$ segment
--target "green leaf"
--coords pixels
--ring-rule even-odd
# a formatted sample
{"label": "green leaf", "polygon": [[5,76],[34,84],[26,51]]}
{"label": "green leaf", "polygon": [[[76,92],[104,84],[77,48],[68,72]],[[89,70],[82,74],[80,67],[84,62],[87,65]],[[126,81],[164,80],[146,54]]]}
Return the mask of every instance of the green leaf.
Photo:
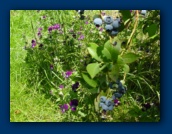
{"label": "green leaf", "polygon": [[122,18],[124,22],[132,17],[131,16],[130,10],[120,10],[121,15],[122,13]]}
{"label": "green leaf", "polygon": [[122,57],[119,55],[117,60],[117,64],[120,66],[123,66],[125,63]]}
{"label": "green leaf", "polygon": [[102,51],[103,57],[107,58],[107,60],[110,60],[111,58],[111,53],[106,49],[108,48],[104,48]]}
{"label": "green leaf", "polygon": [[98,61],[102,61],[102,60],[98,55],[98,51],[97,51],[99,46],[98,45],[94,43],[90,43],[88,48],[87,48],[89,52],[92,57],[93,58],[97,60]]}
{"label": "green leaf", "polygon": [[124,72],[125,73],[129,73],[130,68],[129,67],[126,63],[123,68]]}
{"label": "green leaf", "polygon": [[135,61],[139,58],[139,56],[133,53],[128,53],[126,54],[125,54],[122,56],[124,63],[131,63]]}
{"label": "green leaf", "polygon": [[93,89],[89,89],[89,92],[93,94],[98,93],[99,92],[99,88],[91,88]]}
{"label": "green leaf", "polygon": [[158,30],[157,24],[154,24],[150,25],[150,26],[146,28],[146,30],[148,33],[150,37],[156,34],[157,28]]}
{"label": "green leaf", "polygon": [[88,84],[92,87],[97,87],[97,82],[94,80],[90,78],[89,77],[87,74],[82,73],[82,76],[83,78],[87,83]]}
{"label": "green leaf", "polygon": [[99,63],[90,63],[92,64],[88,64],[86,68],[87,71],[91,77],[92,78],[94,78],[101,70],[100,71]]}
{"label": "green leaf", "polygon": [[[111,59],[113,59],[113,62],[116,62],[119,54],[120,53],[121,43],[121,42],[117,40],[113,40],[112,43],[110,41],[110,40],[106,42],[104,46],[104,48],[105,48],[109,51],[111,55]],[[113,43],[115,44],[112,44]]]}

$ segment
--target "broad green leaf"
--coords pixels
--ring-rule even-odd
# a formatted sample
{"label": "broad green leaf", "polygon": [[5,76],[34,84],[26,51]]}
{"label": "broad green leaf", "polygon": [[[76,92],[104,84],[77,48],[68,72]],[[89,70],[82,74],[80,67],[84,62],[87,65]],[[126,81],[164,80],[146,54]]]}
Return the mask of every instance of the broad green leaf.
{"label": "broad green leaf", "polygon": [[131,18],[131,14],[130,10],[120,10],[121,15],[122,13],[122,18],[124,22],[129,19]]}
{"label": "broad green leaf", "polygon": [[139,56],[133,53],[128,53],[126,54],[125,54],[122,56],[124,63],[131,63],[135,61],[139,58]]}
{"label": "broad green leaf", "polygon": [[120,66],[123,66],[125,63],[122,57],[119,55],[117,60],[117,64]]}
{"label": "broad green leaf", "polygon": [[90,78],[89,77],[87,74],[82,73],[82,76],[83,78],[87,83],[88,84],[92,87],[97,87],[97,82],[94,80]]}
{"label": "broad green leaf", "polygon": [[98,93],[99,92],[99,88],[91,88],[93,89],[89,89],[89,92],[93,94]]}
{"label": "broad green leaf", "polygon": [[129,73],[130,68],[129,67],[126,63],[123,68],[124,72],[125,73]]}
{"label": "broad green leaf", "polygon": [[88,64],[86,68],[87,71],[91,77],[92,78],[94,78],[101,70],[100,71],[99,63],[90,63],[92,64]]}
{"label": "broad green leaf", "polygon": [[110,60],[111,58],[111,53],[106,49],[108,48],[104,48],[102,51],[103,57],[107,58],[107,60]]}
{"label": "broad green leaf", "polygon": [[92,57],[93,58],[97,60],[98,61],[102,61],[102,60],[98,55],[98,51],[97,50],[99,46],[98,45],[94,43],[90,43],[88,48],[87,48],[89,52]]}
{"label": "broad green leaf", "polygon": [[111,55],[111,59],[113,59],[113,62],[116,62],[119,54],[120,52],[121,45],[120,41],[116,40],[113,40],[111,44],[111,41],[110,40],[106,42],[104,46],[104,48],[105,48],[109,51]]}
{"label": "broad green leaf", "polygon": [[148,33],[150,37],[156,34],[156,32],[158,29],[157,24],[154,24],[150,25],[150,26],[146,28],[146,30]]}

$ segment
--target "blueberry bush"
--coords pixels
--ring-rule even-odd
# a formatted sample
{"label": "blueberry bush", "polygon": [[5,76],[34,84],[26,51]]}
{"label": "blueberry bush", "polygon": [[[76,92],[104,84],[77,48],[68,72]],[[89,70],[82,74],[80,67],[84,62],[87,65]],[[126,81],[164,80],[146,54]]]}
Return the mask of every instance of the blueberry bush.
{"label": "blueberry bush", "polygon": [[[25,33],[22,40],[25,44],[24,49],[28,52],[25,58],[26,70],[28,75],[27,80],[27,85],[31,90],[33,86],[41,94],[43,94],[55,104],[54,108],[60,113],[61,117],[59,122],[156,122],[160,121],[160,10],[35,10],[34,13],[38,16],[34,22],[30,16],[31,31],[33,35],[29,36]],[[34,92],[29,89],[28,94]]]}

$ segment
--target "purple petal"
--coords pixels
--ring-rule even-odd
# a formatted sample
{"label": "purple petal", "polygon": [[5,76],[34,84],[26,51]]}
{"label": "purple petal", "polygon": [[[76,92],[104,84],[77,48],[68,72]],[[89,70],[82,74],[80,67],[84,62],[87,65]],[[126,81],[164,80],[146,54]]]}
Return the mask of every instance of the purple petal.
{"label": "purple petal", "polygon": [[59,88],[63,89],[64,87],[64,85],[60,85]]}

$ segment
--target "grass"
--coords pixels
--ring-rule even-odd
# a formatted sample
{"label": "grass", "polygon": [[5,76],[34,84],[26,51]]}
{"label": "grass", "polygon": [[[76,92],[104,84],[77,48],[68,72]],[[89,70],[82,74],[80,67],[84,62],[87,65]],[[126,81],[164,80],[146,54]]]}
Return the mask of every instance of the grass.
{"label": "grass", "polygon": [[[29,77],[26,73],[24,61],[26,55],[26,51],[22,48],[24,48],[23,40],[23,35],[26,33],[32,37],[31,25],[30,16],[35,14],[31,11],[10,11],[10,121],[13,122],[36,122],[34,121],[41,122],[47,121],[49,122],[53,121],[57,121],[61,120],[57,118],[61,117],[59,116],[57,110],[53,107],[56,107],[54,103],[38,92],[34,87],[29,89],[26,85],[26,79],[24,78]],[[28,91],[32,93],[28,95]],[[34,17],[31,18],[34,19]]]}

